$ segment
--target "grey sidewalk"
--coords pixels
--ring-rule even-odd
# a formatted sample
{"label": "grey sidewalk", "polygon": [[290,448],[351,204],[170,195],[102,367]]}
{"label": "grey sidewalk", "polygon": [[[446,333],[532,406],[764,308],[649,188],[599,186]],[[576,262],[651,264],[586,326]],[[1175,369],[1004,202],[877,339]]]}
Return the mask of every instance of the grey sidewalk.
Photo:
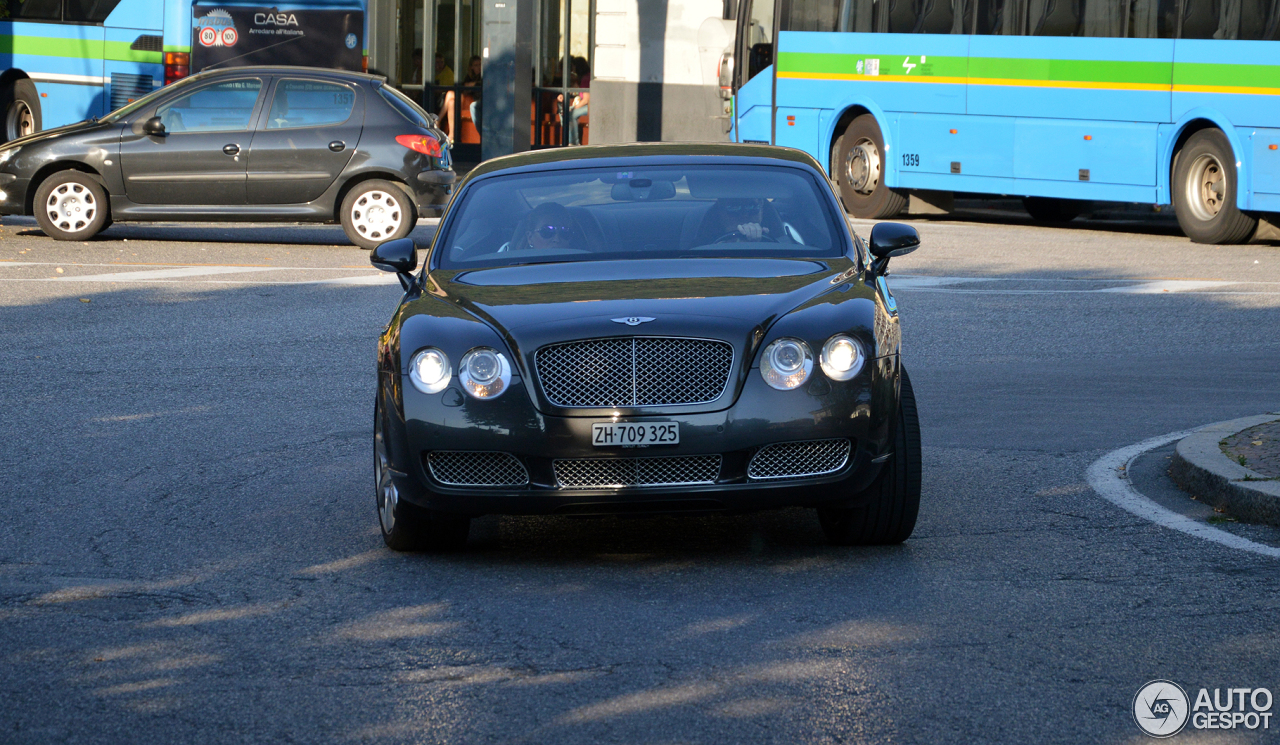
{"label": "grey sidewalk", "polygon": [[1169,474],[1178,485],[1203,501],[1242,520],[1280,525],[1280,412],[1212,424],[1179,441]]}

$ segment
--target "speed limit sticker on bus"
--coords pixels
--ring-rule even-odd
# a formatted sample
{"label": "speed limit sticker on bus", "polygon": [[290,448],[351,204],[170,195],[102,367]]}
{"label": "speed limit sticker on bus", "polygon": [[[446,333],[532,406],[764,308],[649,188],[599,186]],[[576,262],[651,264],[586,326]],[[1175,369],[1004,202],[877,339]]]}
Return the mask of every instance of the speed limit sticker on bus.
{"label": "speed limit sticker on bus", "polygon": [[230,46],[234,46],[238,39],[238,35],[234,27],[229,27],[222,30],[221,35],[223,45],[230,47]]}
{"label": "speed limit sticker on bus", "polygon": [[205,27],[200,29],[199,36],[200,43],[206,47],[215,45],[219,35],[217,30],[211,27]]}

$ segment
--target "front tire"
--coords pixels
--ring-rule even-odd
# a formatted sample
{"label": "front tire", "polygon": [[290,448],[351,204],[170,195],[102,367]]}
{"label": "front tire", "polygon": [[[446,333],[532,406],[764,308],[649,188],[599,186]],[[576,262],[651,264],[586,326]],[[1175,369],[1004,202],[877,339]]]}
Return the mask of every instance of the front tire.
{"label": "front tire", "polygon": [[392,476],[385,439],[385,432],[380,404],[375,404],[374,445],[375,505],[384,543],[393,550],[402,552],[415,551],[456,551],[465,547],[471,520],[465,516],[441,513],[421,508],[400,498],[399,490]]}
{"label": "front tire", "polygon": [[876,219],[892,217],[902,211],[908,202],[906,194],[888,187],[884,184],[887,156],[881,131],[873,115],[863,114],[852,120],[833,148],[832,177],[839,187],[846,208],[853,217]]}
{"label": "front tire", "polygon": [[42,127],[42,113],[38,94],[34,83],[28,79],[15,80],[10,87],[0,91],[0,144],[40,131]]}
{"label": "front tire", "polygon": [[105,228],[110,221],[110,209],[108,197],[105,190],[95,176],[79,171],[67,170],[58,172],[45,179],[36,190],[33,203],[36,220],[43,231],[52,239],[64,241],[81,241],[88,240]]}
{"label": "front tire", "polygon": [[356,245],[365,249],[372,249],[384,242],[407,236],[415,226],[417,218],[415,207],[405,190],[393,182],[384,180],[369,180],[356,185],[345,197],[340,208],[340,221],[349,239]]}
{"label": "front tire", "polygon": [[1194,242],[1209,244],[1232,244],[1246,242],[1257,228],[1257,219],[1240,211],[1236,205],[1238,178],[1233,151],[1225,135],[1219,129],[1205,129],[1192,134],[1176,157],[1173,177],[1172,194],[1176,217],[1185,234]]}
{"label": "front tire", "polygon": [[901,373],[901,387],[898,420],[895,427],[894,452],[878,477],[861,496],[861,506],[851,508],[827,507],[817,509],[819,520],[829,543],[842,546],[863,545],[885,545],[901,543],[912,534],[918,514],[921,492],[921,446],[917,407],[909,377],[904,368]]}

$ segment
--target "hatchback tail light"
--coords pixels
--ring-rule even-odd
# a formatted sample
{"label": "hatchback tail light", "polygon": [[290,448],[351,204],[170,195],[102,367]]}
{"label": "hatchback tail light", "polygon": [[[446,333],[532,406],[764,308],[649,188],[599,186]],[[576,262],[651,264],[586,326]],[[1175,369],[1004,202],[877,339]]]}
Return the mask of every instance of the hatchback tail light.
{"label": "hatchback tail light", "polygon": [[190,57],[189,53],[181,52],[166,52],[164,55],[164,83],[167,85],[186,77],[190,74]]}
{"label": "hatchback tail light", "polygon": [[442,156],[442,151],[440,143],[437,139],[428,135],[414,134],[416,135],[400,135],[395,138],[397,143],[416,152],[433,157],[438,158]]}

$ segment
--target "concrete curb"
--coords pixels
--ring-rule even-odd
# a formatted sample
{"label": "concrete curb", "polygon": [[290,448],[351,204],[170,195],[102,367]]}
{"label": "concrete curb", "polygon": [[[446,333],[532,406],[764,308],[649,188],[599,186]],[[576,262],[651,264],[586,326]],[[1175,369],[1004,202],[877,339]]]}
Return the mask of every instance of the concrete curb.
{"label": "concrete curb", "polygon": [[1280,411],[1271,414],[1248,417],[1208,425],[1178,442],[1169,473],[1173,480],[1183,489],[1238,518],[1249,521],[1280,525],[1280,480],[1272,480],[1232,461],[1223,453],[1219,445],[1222,440],[1240,431],[1280,419]]}

